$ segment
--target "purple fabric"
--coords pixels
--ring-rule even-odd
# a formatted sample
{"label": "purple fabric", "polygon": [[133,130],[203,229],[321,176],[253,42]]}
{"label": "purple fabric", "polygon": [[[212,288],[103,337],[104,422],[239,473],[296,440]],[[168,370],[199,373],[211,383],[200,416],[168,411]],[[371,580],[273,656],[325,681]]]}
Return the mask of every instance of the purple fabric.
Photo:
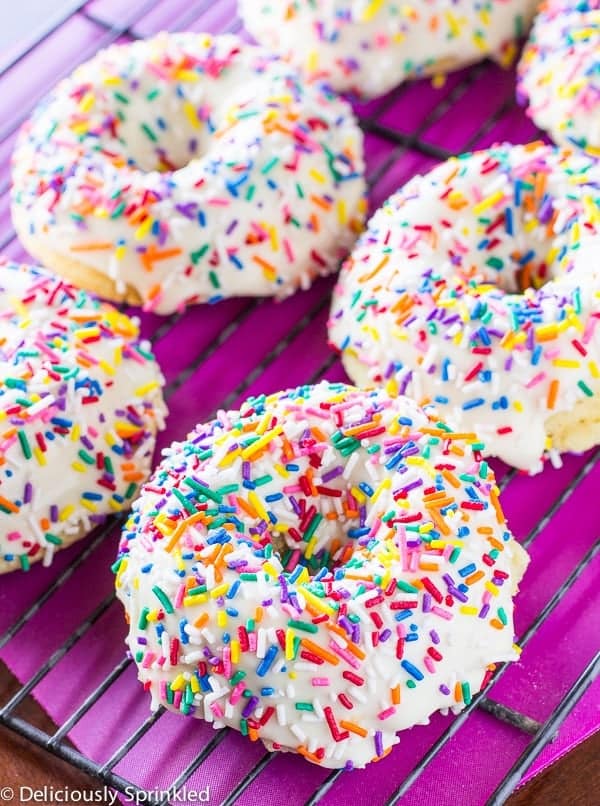
{"label": "purple fabric", "polygon": [[[146,336],[161,328],[155,349],[170,384],[189,366],[197,367],[170,396],[170,424],[159,445],[184,436],[195,422],[211,415],[225,401],[232,407],[249,393],[269,392],[325,374],[331,381],[344,379],[343,369],[325,345],[330,278],[283,302],[231,300],[214,307],[198,306],[170,325],[154,316],[141,316]],[[597,506],[591,502],[600,482],[600,467],[588,462],[590,456],[568,456],[561,471],[549,470],[534,479],[518,475],[511,479],[502,497],[512,530],[521,541],[531,535],[560,497],[562,502],[531,545],[532,562],[518,600],[517,631],[522,634],[597,539]],[[424,81],[407,85],[388,97],[355,107],[362,118],[377,114],[380,125],[406,135],[417,132],[430,146],[453,150],[486,145],[503,138],[522,143],[538,135],[521,111],[506,104],[514,91],[514,74],[488,64],[451,74],[440,87]],[[600,557],[596,557],[525,649],[521,661],[509,668],[493,689],[492,697],[541,721],[546,720],[600,645],[600,615],[597,592]],[[402,804],[482,804],[525,748],[529,737],[481,712],[474,712],[403,799]],[[115,556],[119,530],[115,527],[0,653],[19,680],[27,681],[61,644],[111,594],[113,582],[109,567]],[[63,722],[123,658],[125,629],[120,606],[113,601],[32,693],[56,722]],[[104,38],[104,29],[90,19],[77,14],[0,80],[0,117],[7,125],[58,76]],[[215,735],[201,722],[166,713],[116,767],[116,772],[146,788],[165,788]],[[148,700],[137,684],[131,663],[106,693],[68,735],[80,750],[102,764],[148,716]],[[340,776],[324,800],[331,806],[364,801],[365,791],[374,804],[383,804],[453,719],[436,714],[429,726],[410,729],[390,756],[365,770]],[[133,31],[146,36],[164,28],[179,28],[183,14],[193,30],[236,28],[234,1],[197,2],[198,19],[189,19],[190,0],[162,0],[151,13],[141,14],[146,0],[92,0],[85,10],[107,24],[117,24],[138,14]],[[328,773],[293,756],[278,755],[238,800],[245,806],[266,806],[274,802],[303,803]],[[261,744],[253,744],[232,731],[192,776],[188,788],[211,788],[211,802],[220,802],[264,754]],[[93,536],[58,555],[52,567],[2,577],[0,584],[0,633],[11,626],[91,544]],[[366,135],[369,176],[380,177],[371,192],[371,209],[416,172],[430,169],[435,159],[386,140],[384,129]],[[600,683],[596,681],[567,720],[554,743],[548,746],[526,775],[528,779],[600,727]],[[0,145],[0,187],[5,187],[13,136]],[[3,241],[12,236],[6,193],[0,199],[0,225]],[[14,258],[25,257],[13,235],[5,251]],[[507,468],[497,464],[499,478],[506,476]]]}

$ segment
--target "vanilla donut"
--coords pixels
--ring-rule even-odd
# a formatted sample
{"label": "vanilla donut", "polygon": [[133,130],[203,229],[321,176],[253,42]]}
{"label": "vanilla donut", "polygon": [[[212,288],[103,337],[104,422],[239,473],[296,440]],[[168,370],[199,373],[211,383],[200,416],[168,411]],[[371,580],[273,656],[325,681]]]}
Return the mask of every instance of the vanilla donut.
{"label": "vanilla donut", "polygon": [[524,104],[528,104],[528,114],[539,127],[547,131],[555,142],[561,144],[574,144],[600,157],[600,3],[596,0],[577,2],[566,0],[551,0],[543,5],[535,21],[530,38],[524,50],[518,69],[518,98]]}
{"label": "vanilla donut", "polygon": [[379,209],[341,273],[334,295],[328,333],[333,346],[340,350],[349,375],[359,384],[382,383],[390,393],[408,394],[421,403],[432,402],[455,429],[477,432],[490,454],[531,473],[540,471],[545,455],[558,464],[562,451],[581,451],[600,442],[600,198],[600,168],[590,157],[536,143],[526,146],[501,146],[448,160],[424,176],[416,176]]}
{"label": "vanilla donut", "polygon": [[258,41],[275,50],[282,52],[312,78],[328,81],[335,89],[365,97],[381,95],[408,78],[442,73],[491,56],[503,64],[511,64],[516,54],[514,40],[525,33],[534,15],[537,0],[493,0],[483,3],[472,0],[433,0],[409,4],[390,0],[262,0],[239,0],[240,11],[247,29]]}
{"label": "vanilla donut", "polygon": [[108,305],[103,305],[42,270],[0,260],[0,573],[23,567],[41,559],[48,565],[56,551],[71,544],[112,513],[128,508],[139,486],[149,475],[156,433],[163,425],[162,376],[146,344],[139,342],[137,324]]}
{"label": "vanilla donut", "polygon": [[192,303],[217,300],[232,295],[287,295],[299,286],[307,287],[314,276],[332,272],[352,245],[365,217],[362,136],[349,106],[317,85],[304,85],[292,65],[232,36],[180,33],[108,48],[59,84],[20,134],[13,161],[12,213],[15,227],[27,250],[60,274],[109,299],[127,301],[158,313],[170,313]]}
{"label": "vanilla donut", "polygon": [[238,411],[224,412],[171,447],[135,505],[122,538],[115,582],[129,622],[128,644],[153,704],[210,721],[216,729],[228,725],[273,749],[294,751],[325,767],[359,767],[385,755],[399,740],[397,731],[425,722],[436,709],[460,711],[488,679],[495,662],[515,660],[512,601],[528,557],[507,529],[497,498],[498,490],[475,435],[455,433],[406,398],[324,382],[273,395],[250,398]]}

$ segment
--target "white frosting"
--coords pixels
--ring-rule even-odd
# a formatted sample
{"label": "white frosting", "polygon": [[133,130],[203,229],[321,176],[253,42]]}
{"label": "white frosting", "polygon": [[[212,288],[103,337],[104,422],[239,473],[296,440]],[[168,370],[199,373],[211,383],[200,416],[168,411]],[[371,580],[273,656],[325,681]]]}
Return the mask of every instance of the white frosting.
{"label": "white frosting", "polygon": [[[544,452],[553,450],[546,432],[546,421],[555,414],[572,412],[576,405],[600,394],[600,334],[597,325],[600,314],[600,170],[592,158],[537,144],[530,146],[502,146],[447,161],[424,176],[417,176],[395,194],[375,214],[352,255],[343,268],[334,295],[329,328],[330,341],[342,352],[352,378],[386,384],[389,391],[409,394],[418,401],[432,401],[457,430],[477,431],[489,453],[531,473],[541,469]],[[529,286],[519,294],[519,284]]]}
{"label": "white frosting", "polygon": [[188,304],[237,295],[287,295],[299,286],[307,287],[314,276],[334,271],[353,243],[365,215],[362,136],[349,106],[317,85],[302,84],[294,67],[237,37],[187,33],[166,35],[106,49],[62,81],[21,132],[13,159],[13,221],[32,252],[42,254],[58,272],[64,259],[74,260],[112,279],[119,295],[132,287],[148,309],[167,314]]}
{"label": "white frosting", "polygon": [[292,3],[281,0],[239,0],[240,12],[249,31],[259,42],[286,55],[311,77],[326,80],[337,90],[348,91],[367,97],[383,94],[407,78],[443,72],[491,56],[503,63],[510,63],[515,55],[514,40],[525,33],[535,13],[536,0],[493,0],[483,3],[476,0],[433,0],[411,4],[386,0],[296,0]]}
{"label": "white frosting", "polygon": [[197,427],[186,442],[173,444],[135,505],[123,534],[116,585],[130,622],[128,644],[155,707],[159,705],[209,721],[217,728],[228,725],[261,739],[269,748],[297,751],[326,767],[362,766],[385,753],[400,740],[396,732],[424,722],[438,709],[460,710],[481,687],[491,663],[518,658],[513,642],[512,598],[528,558],[505,527],[492,472],[480,458],[474,436],[455,436],[406,397],[391,399],[381,390],[364,392],[339,384],[322,384],[246,401],[239,412],[220,412],[215,421]]}
{"label": "white frosting", "polygon": [[43,271],[3,261],[0,266],[0,572],[25,567],[42,558],[49,565],[54,552],[85,534],[108,515],[128,507],[141,482],[148,478],[156,433],[162,426],[166,410],[161,396],[162,376],[146,345],[139,342],[137,324],[108,305],[103,305]]}
{"label": "white frosting", "polygon": [[544,4],[537,17],[519,65],[519,94],[528,106],[528,113],[539,127],[547,131],[556,143],[577,145],[600,157],[600,4],[595,0],[576,2],[568,0],[552,0]]}

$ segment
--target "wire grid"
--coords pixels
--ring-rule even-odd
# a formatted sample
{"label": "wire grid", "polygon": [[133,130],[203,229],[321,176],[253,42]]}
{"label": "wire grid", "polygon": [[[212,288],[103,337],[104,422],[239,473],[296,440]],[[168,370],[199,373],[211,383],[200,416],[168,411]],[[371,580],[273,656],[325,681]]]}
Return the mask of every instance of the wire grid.
{"label": "wire grid", "polygon": [[[386,179],[400,159],[410,157],[404,178],[456,152],[486,143],[503,119],[510,121],[514,107],[513,94],[502,97],[473,133],[454,150],[423,137],[424,133],[443,127],[448,114],[477,80],[493,68],[485,62],[450,78],[451,86],[440,101],[424,112],[417,127],[405,132],[389,124],[386,115],[398,103],[408,99],[415,85],[405,84],[385,98],[357,109],[364,132],[385,145],[383,157],[370,166],[368,182],[375,206],[393,187],[385,188]],[[107,595],[0,709],[0,723],[122,793],[144,791],[135,781],[115,772],[115,768],[165,714],[162,708],[148,716],[126,740],[101,764],[74,748],[67,736],[133,662],[124,656],[51,735],[18,716],[18,706],[31,694],[76,644],[90,632],[114,602],[114,594]],[[600,652],[582,671],[548,719],[543,724],[491,698],[490,693],[508,667],[502,667],[481,693],[456,717],[429,748],[387,800],[389,805],[398,803],[457,733],[477,708],[530,737],[516,761],[489,798],[489,803],[503,803],[567,718],[600,671]],[[77,52],[75,62],[62,66],[65,74],[100,48],[117,41],[138,36],[137,22],[166,4],[161,0],[137,0],[119,25],[94,14],[96,3],[70,2],[64,14],[55,14],[38,38],[9,60],[0,72],[0,79],[39,47],[43,41],[71,19],[78,17],[96,26],[101,32],[90,47]],[[219,407],[228,408],[253,387],[288,350],[320,322],[328,310],[330,281],[320,281],[314,298],[251,370],[218,401]],[[220,349],[240,332],[265,303],[260,300],[241,300],[230,306],[229,315],[197,354],[167,376],[166,398],[172,398],[197,371],[218,355]],[[124,520],[122,516],[112,519],[78,548],[78,554],[0,636],[0,650],[7,646],[77,572]],[[600,552],[598,538],[538,613],[518,642],[524,648],[539,631]],[[528,548],[596,466],[600,452],[593,452],[523,540]],[[58,76],[54,75],[42,82],[27,104],[0,126],[0,152],[6,162],[17,129]],[[180,789],[226,738],[229,729],[221,729],[165,789]],[[223,799],[223,806],[236,803],[278,755],[267,752]],[[197,0],[168,20],[170,30],[185,29],[219,3]],[[150,322],[150,339],[158,346],[182,320],[181,314]],[[326,802],[329,790],[344,773],[338,769],[328,774],[306,800],[306,806]],[[309,376],[298,379],[311,383],[340,368],[336,355],[325,354]],[[7,236],[0,240],[0,250],[18,251],[13,231],[7,226]],[[5,203],[8,189],[6,165],[0,165],[5,168],[0,184],[0,195]],[[500,485],[505,490],[517,475],[514,471],[506,471]],[[225,30],[238,31],[242,25],[233,13]],[[166,806],[170,800],[158,797],[144,801]],[[441,142],[453,141],[448,129]]]}

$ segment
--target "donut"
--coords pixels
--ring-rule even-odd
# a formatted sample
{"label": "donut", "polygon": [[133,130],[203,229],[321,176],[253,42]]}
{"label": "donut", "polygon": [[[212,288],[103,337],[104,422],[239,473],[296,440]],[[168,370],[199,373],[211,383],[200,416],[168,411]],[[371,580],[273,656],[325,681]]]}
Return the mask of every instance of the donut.
{"label": "donut", "polygon": [[528,106],[527,112],[539,128],[546,130],[557,144],[566,145],[573,144],[600,158],[600,3],[596,0],[577,2],[566,0],[550,0],[541,7],[518,67],[518,98],[522,104]]}
{"label": "donut", "polygon": [[560,452],[584,450],[600,442],[600,333],[596,327],[600,313],[600,168],[590,156],[536,143],[523,146],[502,145],[448,160],[423,176],[416,176],[378,209],[341,273],[334,294],[328,329],[332,346],[340,351],[348,374],[357,384],[382,383],[391,394],[407,394],[423,404],[431,402],[455,429],[478,433],[490,454],[525,472],[538,473],[546,459],[560,465]]}
{"label": "donut", "polygon": [[355,241],[365,215],[362,134],[348,105],[317,84],[305,85],[294,68],[281,59],[229,35],[179,33],[107,48],[57,86],[20,133],[13,160],[12,216],[17,233],[31,254],[74,283],[113,301],[124,301],[164,315],[198,302],[214,302],[231,295],[285,295],[336,269]]}
{"label": "donut", "polygon": [[99,302],[43,270],[0,259],[0,573],[18,569],[26,570],[39,559],[49,566],[55,553],[82,537],[110,514],[128,508],[140,485],[149,475],[156,433],[162,428],[165,411],[161,390],[164,380],[146,344],[138,339],[138,324],[108,305]]}
{"label": "donut", "polygon": [[513,597],[528,560],[525,552],[509,533],[498,500],[498,489],[475,435],[456,432],[403,396],[392,398],[382,389],[363,391],[338,383],[324,383],[248,399],[237,412],[219,412],[213,422],[197,426],[185,442],[173,444],[140,496],[124,529],[116,568],[116,588],[129,620],[128,644],[143,684],[156,706],[232,728],[272,749],[295,752],[327,768],[361,767],[383,756],[399,741],[398,731],[426,722],[435,710],[459,712],[489,679],[495,664],[519,657],[513,642]]}
{"label": "donut", "polygon": [[443,73],[491,56],[505,66],[512,63],[516,55],[515,39],[523,36],[532,20],[536,6],[535,0],[492,0],[483,4],[472,0],[434,0],[410,4],[385,0],[299,0],[287,3],[283,0],[239,0],[240,11],[246,27],[255,39],[274,50],[282,52],[311,78],[326,81],[337,90],[368,98],[384,94],[407,79]]}

